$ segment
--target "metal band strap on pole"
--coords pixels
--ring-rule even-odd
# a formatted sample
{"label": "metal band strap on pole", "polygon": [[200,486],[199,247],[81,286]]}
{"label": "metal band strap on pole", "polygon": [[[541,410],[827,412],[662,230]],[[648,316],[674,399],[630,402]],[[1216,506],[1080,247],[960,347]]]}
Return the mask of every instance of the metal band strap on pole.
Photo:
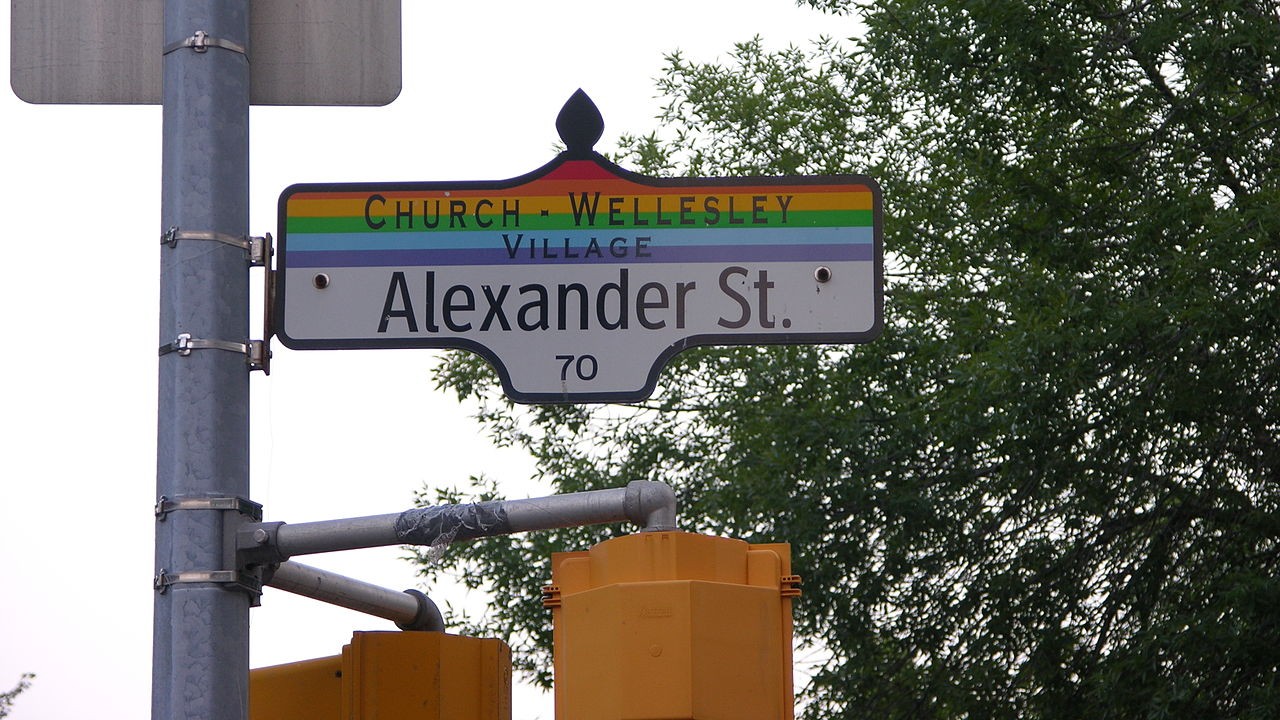
{"label": "metal band strap on pole", "polygon": [[163,356],[176,351],[181,356],[189,356],[193,350],[202,349],[215,349],[233,352],[244,355],[248,355],[249,349],[248,343],[230,341],[193,338],[190,333],[180,333],[174,342],[168,343],[159,348],[159,355]]}
{"label": "metal band strap on pole", "polygon": [[235,511],[256,521],[260,521],[262,517],[262,506],[252,501],[238,497],[186,497],[171,499],[161,495],[155,506],[154,514],[159,521],[163,522],[169,513],[184,510],[210,510]]}
{"label": "metal band strap on pole", "polygon": [[156,576],[153,583],[155,590],[163,594],[173,585],[188,583],[215,584],[232,585],[256,597],[261,593],[262,585],[261,581],[251,574],[230,570],[168,572],[162,568]]}
{"label": "metal band strap on pole", "polygon": [[190,48],[199,53],[204,53],[211,47],[216,47],[237,53],[248,58],[247,49],[243,46],[230,40],[209,36],[204,30],[198,30],[190,37],[169,44],[164,47],[162,54],[167,55],[179,49]]}
{"label": "metal band strap on pole", "polygon": [[190,333],[180,333],[173,342],[160,346],[158,350],[159,357],[175,352],[182,357],[188,357],[193,350],[211,349],[227,351],[243,355],[251,370],[258,370],[267,371],[267,349],[265,341],[255,340],[241,342],[211,339],[193,338]]}
{"label": "metal band strap on pole", "polygon": [[271,251],[273,237],[270,233],[266,233],[262,236],[239,236],[213,231],[200,231],[182,230],[176,226],[170,228],[161,235],[160,243],[171,248],[176,248],[179,240],[214,241],[242,249],[247,253],[251,266],[264,266]]}

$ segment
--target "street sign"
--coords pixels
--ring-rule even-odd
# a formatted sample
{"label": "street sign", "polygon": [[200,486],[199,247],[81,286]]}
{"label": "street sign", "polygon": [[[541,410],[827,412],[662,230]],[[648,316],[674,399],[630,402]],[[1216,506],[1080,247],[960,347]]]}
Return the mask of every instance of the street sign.
{"label": "street sign", "polygon": [[480,353],[497,369],[507,395],[520,402],[605,402],[642,400],[651,394],[665,360],[688,347],[708,345],[843,343],[868,341],[880,332],[882,300],[881,195],[875,181],[861,176],[831,176],[656,179],[627,171],[590,150],[600,130],[589,131],[585,140],[572,133],[586,121],[565,118],[589,99],[579,91],[561,115],[561,134],[570,148],[539,170],[507,181],[304,184],[291,186],[279,197],[276,333],[292,349],[461,348]]}
{"label": "street sign", "polygon": [[[306,0],[255,0],[249,4],[250,37],[246,53],[251,64],[250,103],[256,105],[386,105],[397,97],[401,89],[401,0]],[[11,87],[18,97],[29,103],[154,104],[161,103],[165,0],[11,0]],[[216,27],[183,29],[194,34],[198,29],[217,34]]]}

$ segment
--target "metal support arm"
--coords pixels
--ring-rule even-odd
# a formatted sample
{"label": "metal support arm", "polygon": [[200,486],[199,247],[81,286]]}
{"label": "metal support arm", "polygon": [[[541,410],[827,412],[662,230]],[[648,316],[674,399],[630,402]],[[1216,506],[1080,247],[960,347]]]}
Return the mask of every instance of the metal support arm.
{"label": "metal support arm", "polygon": [[640,525],[645,532],[676,530],[676,499],[673,491],[664,483],[652,481],[634,481],[624,488],[590,491],[528,499],[518,499],[412,509],[399,513],[296,524],[262,523],[245,526],[240,535],[240,550],[256,562],[282,562],[292,556],[391,545],[432,545],[528,531],[627,521]]}
{"label": "metal support arm", "polygon": [[393,621],[404,630],[444,631],[444,622],[438,606],[418,590],[394,591],[335,573],[294,562],[283,562],[275,569],[266,582],[268,586]]}

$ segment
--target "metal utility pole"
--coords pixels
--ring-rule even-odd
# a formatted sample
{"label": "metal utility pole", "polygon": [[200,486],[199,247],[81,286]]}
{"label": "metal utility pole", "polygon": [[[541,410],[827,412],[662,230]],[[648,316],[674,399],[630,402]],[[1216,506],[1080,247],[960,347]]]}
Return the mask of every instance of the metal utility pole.
{"label": "metal utility pole", "polygon": [[[152,715],[156,720],[181,717],[240,720],[247,715],[248,611],[260,593],[262,569],[247,568],[237,560],[235,528],[261,519],[260,507],[249,501],[249,371],[266,368],[266,341],[248,341],[248,265],[269,263],[269,238],[248,238],[249,103],[276,105],[386,105],[401,89],[401,0],[270,0],[250,4],[249,0],[11,0],[12,90],[27,103],[163,104],[163,166],[156,529]],[[251,87],[249,64],[251,50],[255,69]]]}
{"label": "metal utility pole", "polygon": [[228,557],[225,529],[234,527],[227,514],[249,510],[249,410],[248,317],[249,281],[247,252],[235,243],[247,236],[249,197],[249,5],[248,0],[166,0],[164,13],[162,218],[161,275],[158,406],[156,563],[157,571],[154,611],[152,717],[242,720],[247,717],[249,614],[254,592],[236,580],[234,557]]}

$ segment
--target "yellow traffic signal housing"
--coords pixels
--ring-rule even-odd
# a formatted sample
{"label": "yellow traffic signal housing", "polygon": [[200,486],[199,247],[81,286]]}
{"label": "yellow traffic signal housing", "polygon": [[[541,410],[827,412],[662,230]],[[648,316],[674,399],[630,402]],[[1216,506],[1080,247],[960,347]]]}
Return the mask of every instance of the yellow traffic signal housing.
{"label": "yellow traffic signal housing", "polygon": [[356,632],[341,655],[252,670],[250,674],[249,720],[511,720],[511,650],[500,640],[471,638],[435,632]]}
{"label": "yellow traffic signal housing", "polygon": [[338,720],[344,717],[342,705],[343,685],[343,656],[339,655],[250,670],[249,720],[300,720],[305,717],[314,720]]}
{"label": "yellow traffic signal housing", "polygon": [[620,537],[597,544],[588,551],[552,555],[552,584],[544,589],[544,602],[553,612],[556,717],[560,720],[793,720],[794,714],[791,599],[799,595],[799,578],[791,574],[789,544],[749,544],[744,541],[679,532],[649,532]]}

